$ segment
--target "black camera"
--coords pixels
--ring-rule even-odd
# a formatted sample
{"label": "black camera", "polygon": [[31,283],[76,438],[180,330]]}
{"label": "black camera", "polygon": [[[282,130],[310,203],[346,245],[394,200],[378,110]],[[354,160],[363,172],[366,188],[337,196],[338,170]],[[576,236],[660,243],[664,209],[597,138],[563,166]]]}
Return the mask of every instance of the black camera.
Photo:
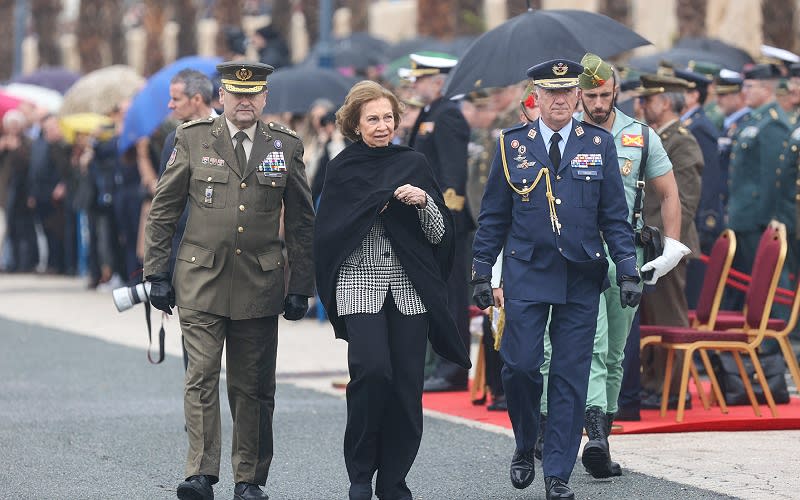
{"label": "black camera", "polygon": [[120,287],[112,291],[112,297],[115,305],[119,312],[124,311],[139,303],[149,301],[149,294],[151,287],[151,282],[145,282],[130,286]]}

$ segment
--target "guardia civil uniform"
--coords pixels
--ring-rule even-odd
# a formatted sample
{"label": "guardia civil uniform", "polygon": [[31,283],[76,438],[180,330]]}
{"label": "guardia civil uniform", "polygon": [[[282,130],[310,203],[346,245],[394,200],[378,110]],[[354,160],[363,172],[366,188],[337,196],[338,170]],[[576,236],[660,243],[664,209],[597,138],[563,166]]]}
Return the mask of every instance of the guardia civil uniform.
{"label": "guardia civil uniform", "polygon": [[[543,361],[543,338],[549,315],[552,356],[549,383],[548,423],[543,454],[543,468],[545,479],[556,477],[568,482],[579,446],[599,300],[608,283],[605,240],[618,270],[618,280],[627,279],[638,282],[635,247],[613,138],[607,131],[572,119],[561,131],[549,130],[541,119],[505,130],[499,140],[482,203],[473,250],[473,276],[485,280],[492,276],[492,267],[502,247],[504,252],[502,276],[505,301],[506,323],[500,351],[504,364],[502,376],[518,453],[531,454],[536,441],[543,380],[539,369]],[[540,64],[528,70],[536,85],[548,88],[575,87],[583,67],[573,61],[557,60]],[[561,162],[555,166],[548,153],[549,141],[558,131]]]}
{"label": "guardia civil uniform", "polygon": [[[737,249],[733,267],[741,272],[750,273],[761,233],[773,218],[777,218],[794,202],[796,177],[794,172],[787,172],[780,163],[780,158],[788,144],[790,131],[786,115],[775,100],[751,110],[749,120],[741,125],[732,145],[729,176],[728,226],[737,234]],[[777,68],[767,64],[759,64],[744,73],[744,80],[775,80],[778,75]],[[742,298],[740,292],[727,300],[726,308],[734,309],[740,306]],[[780,221],[789,222],[790,218]]]}
{"label": "guardia civil uniform", "polygon": [[[226,346],[228,396],[233,420],[232,466],[235,481],[264,486],[273,454],[272,419],[274,404],[278,314],[283,311],[285,292],[308,297],[314,293],[314,273],[311,254],[314,215],[303,160],[303,145],[293,132],[278,124],[256,121],[242,141],[245,164],[239,164],[232,137],[236,127],[224,116],[188,122],[178,128],[173,151],[159,183],[147,223],[144,274],[149,275],[168,271],[172,235],[185,206],[189,212],[185,231],[177,253],[173,282],[188,358],[184,402],[189,447],[186,468],[187,484],[193,476],[210,476],[212,485],[220,475],[221,431],[218,389],[222,348]],[[264,90],[271,67],[258,63],[231,63],[218,66],[226,92],[255,94]],[[284,237],[288,258],[284,257],[279,229],[282,209],[284,221]],[[291,269],[288,287],[284,287],[287,264]]]}

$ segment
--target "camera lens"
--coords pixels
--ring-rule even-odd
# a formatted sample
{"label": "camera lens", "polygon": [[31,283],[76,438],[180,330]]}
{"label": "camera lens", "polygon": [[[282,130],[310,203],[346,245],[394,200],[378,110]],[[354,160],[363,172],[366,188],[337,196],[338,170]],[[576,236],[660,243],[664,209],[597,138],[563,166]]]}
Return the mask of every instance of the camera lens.
{"label": "camera lens", "polygon": [[144,302],[149,300],[149,292],[151,285],[149,282],[144,282],[128,287],[121,287],[112,291],[112,298],[117,309],[120,312],[124,311],[139,303]]}

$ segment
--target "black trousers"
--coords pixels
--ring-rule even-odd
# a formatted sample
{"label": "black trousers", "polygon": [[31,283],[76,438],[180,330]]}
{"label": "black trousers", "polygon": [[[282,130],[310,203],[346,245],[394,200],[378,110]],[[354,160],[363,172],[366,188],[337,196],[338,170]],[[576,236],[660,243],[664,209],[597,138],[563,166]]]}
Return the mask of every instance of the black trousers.
{"label": "black trousers", "polygon": [[411,493],[404,481],[416,457],[422,436],[422,394],[428,322],[427,314],[404,315],[398,311],[389,292],[380,313],[372,314],[356,314],[343,316],[349,337],[348,360],[350,379],[346,392],[347,406],[347,422],[344,439],[344,458],[351,484],[371,484],[373,474],[377,471],[376,494],[381,500],[411,499]]}

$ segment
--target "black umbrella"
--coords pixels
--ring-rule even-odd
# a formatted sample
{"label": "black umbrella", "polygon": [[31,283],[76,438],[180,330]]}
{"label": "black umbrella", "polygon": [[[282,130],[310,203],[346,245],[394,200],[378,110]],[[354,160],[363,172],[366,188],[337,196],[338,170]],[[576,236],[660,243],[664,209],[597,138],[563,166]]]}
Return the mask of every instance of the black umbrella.
{"label": "black umbrella", "polygon": [[479,88],[507,86],[525,80],[527,68],[549,59],[564,58],[579,61],[587,51],[603,57],[609,57],[650,42],[623,25],[604,15],[578,10],[530,10],[507,21],[482,35],[467,49],[451,72],[445,91],[447,95],[464,94]]}
{"label": "black umbrella", "polygon": [[[389,43],[383,40],[362,32],[356,32],[347,37],[331,40],[330,47],[334,67],[344,67],[363,68],[380,65],[388,60],[385,54],[389,47]],[[304,63],[318,65],[321,48],[318,42],[311,50]]]}
{"label": "black umbrella", "polygon": [[343,103],[345,96],[355,82],[333,70],[311,66],[304,65],[288,68],[282,68],[275,71],[268,79],[268,97],[266,112],[271,113],[289,112],[294,113],[306,113],[313,101],[319,98],[327,98],[337,105]]}
{"label": "black umbrella", "polygon": [[653,54],[631,58],[625,65],[647,72],[655,72],[659,64],[663,60],[671,62],[675,67],[687,67],[690,61],[702,61],[717,64],[725,68],[740,72],[743,66],[754,62],[750,55],[741,49],[724,43],[718,40],[703,38],[685,38],[678,41],[673,48]]}
{"label": "black umbrella", "polygon": [[392,61],[410,54],[425,51],[431,51],[449,54],[456,56],[463,54],[466,49],[477,37],[471,36],[464,36],[458,37],[452,40],[443,40],[426,36],[421,36],[400,41],[390,46],[386,51],[387,58]]}

